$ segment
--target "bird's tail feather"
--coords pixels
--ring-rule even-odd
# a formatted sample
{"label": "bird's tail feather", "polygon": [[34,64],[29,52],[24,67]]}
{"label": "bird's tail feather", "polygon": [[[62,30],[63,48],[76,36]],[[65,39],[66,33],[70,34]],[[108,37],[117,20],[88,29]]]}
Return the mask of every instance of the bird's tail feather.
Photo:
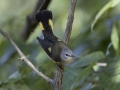
{"label": "bird's tail feather", "polygon": [[43,10],[45,11],[39,12],[35,15],[36,20],[39,22],[39,27],[40,25],[41,30],[44,30],[50,33],[53,33],[53,29],[52,16],[52,12],[47,10]]}

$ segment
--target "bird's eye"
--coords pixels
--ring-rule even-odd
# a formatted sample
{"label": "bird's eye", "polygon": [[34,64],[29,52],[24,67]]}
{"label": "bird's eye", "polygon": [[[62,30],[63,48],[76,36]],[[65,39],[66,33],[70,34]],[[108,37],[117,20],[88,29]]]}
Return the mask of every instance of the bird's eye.
{"label": "bird's eye", "polygon": [[68,54],[64,54],[67,56],[68,56]]}

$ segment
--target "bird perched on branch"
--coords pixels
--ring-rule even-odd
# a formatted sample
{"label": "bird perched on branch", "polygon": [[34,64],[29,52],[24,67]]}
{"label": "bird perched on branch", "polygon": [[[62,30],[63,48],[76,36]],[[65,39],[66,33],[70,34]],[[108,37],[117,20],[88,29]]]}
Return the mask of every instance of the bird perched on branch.
{"label": "bird perched on branch", "polygon": [[54,62],[59,63],[65,64],[71,62],[73,57],[74,57],[73,53],[65,43],[63,42],[57,37],[53,34],[53,29],[52,16],[52,12],[47,10],[45,10],[41,12],[39,11],[35,16],[36,20],[37,20],[42,31],[42,33],[44,37],[44,39],[42,39],[38,37],[37,38],[37,39],[39,42],[41,46],[47,54]]}

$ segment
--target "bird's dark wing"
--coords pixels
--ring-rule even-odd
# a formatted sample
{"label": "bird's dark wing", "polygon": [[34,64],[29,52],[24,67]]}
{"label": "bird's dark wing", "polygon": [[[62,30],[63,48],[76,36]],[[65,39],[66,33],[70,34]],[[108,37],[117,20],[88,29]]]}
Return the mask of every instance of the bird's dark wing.
{"label": "bird's dark wing", "polygon": [[54,35],[49,33],[44,30],[42,32],[44,36],[44,38],[48,40],[49,42],[54,43],[58,41],[58,38]]}
{"label": "bird's dark wing", "polygon": [[48,49],[52,48],[50,46],[44,38],[43,40],[38,37],[37,38],[37,39],[44,50],[51,59],[54,60],[53,56],[51,55],[51,51]]}

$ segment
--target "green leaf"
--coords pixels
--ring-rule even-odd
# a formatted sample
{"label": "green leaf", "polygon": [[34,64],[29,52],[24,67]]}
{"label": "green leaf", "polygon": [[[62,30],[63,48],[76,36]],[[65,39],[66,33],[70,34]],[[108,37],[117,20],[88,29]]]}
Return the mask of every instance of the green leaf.
{"label": "green leaf", "polygon": [[17,71],[13,73],[8,77],[9,79],[16,78],[18,78],[16,79],[20,78],[21,74],[20,76],[20,73]]}
{"label": "green leaf", "polygon": [[111,0],[112,2],[112,3],[111,7],[115,7],[116,5],[120,3],[120,0]]}
{"label": "green leaf", "polygon": [[103,87],[97,86],[92,87],[90,90],[106,90],[102,88]]}
{"label": "green leaf", "polygon": [[96,63],[92,63],[91,65],[86,68],[85,67],[85,71],[84,69],[82,73],[81,71],[81,73],[75,81],[70,88],[70,90],[74,90],[74,87],[75,89],[77,84],[86,74],[87,73],[90,71],[95,64]]}
{"label": "green leaf", "polygon": [[96,52],[94,52],[81,58],[73,63],[71,66],[71,67],[76,68],[78,68],[86,66],[92,63],[100,60],[106,57],[105,56],[103,53],[104,52],[98,51]]}
{"label": "green leaf", "polygon": [[120,3],[120,0],[110,0],[98,13],[95,18],[91,26],[91,28],[92,32],[95,25],[99,19],[105,12],[111,8],[115,7],[116,5]]}
{"label": "green leaf", "polygon": [[114,25],[112,29],[111,38],[112,43],[114,48],[117,53],[119,49],[119,38],[118,31],[116,25]]}
{"label": "green leaf", "polygon": [[109,61],[107,66],[103,68],[103,70],[100,74],[99,81],[100,79],[100,85],[106,89],[107,90],[120,90],[120,57],[116,57],[118,58],[114,58],[110,60]]}
{"label": "green leaf", "polygon": [[[73,84],[75,81],[83,71],[85,69],[79,69],[69,68],[65,68],[64,77],[63,75],[63,80],[62,89],[65,90],[70,90],[70,88]],[[69,85],[68,83],[69,81]]]}

